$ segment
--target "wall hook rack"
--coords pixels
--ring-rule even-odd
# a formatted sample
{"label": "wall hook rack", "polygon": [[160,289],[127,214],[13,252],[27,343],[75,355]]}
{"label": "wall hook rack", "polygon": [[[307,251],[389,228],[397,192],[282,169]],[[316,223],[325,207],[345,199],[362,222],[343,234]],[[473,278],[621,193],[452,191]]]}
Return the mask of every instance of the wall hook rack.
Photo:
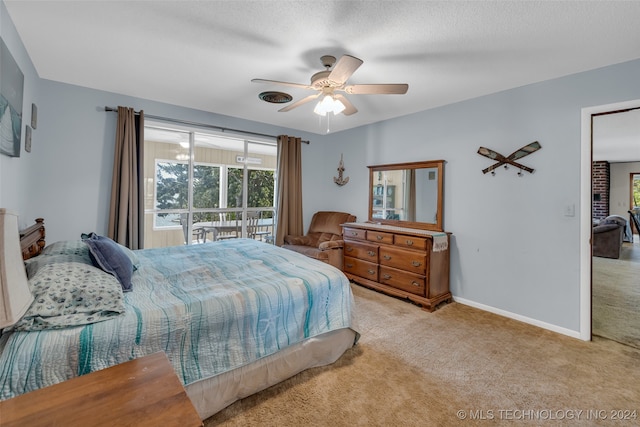
{"label": "wall hook rack", "polygon": [[530,173],[534,173],[534,169],[526,166],[516,161],[542,148],[538,141],[535,141],[524,146],[512,153],[507,157],[506,157],[495,151],[484,147],[479,147],[478,154],[496,161],[496,163],[482,170],[483,174],[490,172],[495,176],[495,170],[501,166],[504,166],[507,170],[509,165],[519,168],[518,176],[523,176],[522,171],[526,171]]}

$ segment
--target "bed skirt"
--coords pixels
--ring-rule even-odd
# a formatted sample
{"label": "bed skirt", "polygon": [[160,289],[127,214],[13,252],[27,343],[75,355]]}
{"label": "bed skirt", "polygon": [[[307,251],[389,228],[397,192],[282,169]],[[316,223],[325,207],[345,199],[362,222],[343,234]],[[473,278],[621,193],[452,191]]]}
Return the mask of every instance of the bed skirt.
{"label": "bed skirt", "polygon": [[187,385],[186,391],[196,409],[203,420],[213,415],[238,400],[256,393],[285,380],[307,369],[330,364],[336,361],[345,351],[353,346],[356,338],[356,331],[346,328],[325,333],[319,336],[313,337],[249,364],[210,378],[203,379]]}

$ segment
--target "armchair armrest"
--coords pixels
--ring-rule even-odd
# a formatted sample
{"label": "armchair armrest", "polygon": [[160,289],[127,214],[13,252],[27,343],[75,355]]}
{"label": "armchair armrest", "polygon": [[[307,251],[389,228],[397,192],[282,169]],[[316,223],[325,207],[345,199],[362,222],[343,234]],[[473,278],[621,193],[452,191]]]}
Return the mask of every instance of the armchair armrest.
{"label": "armchair armrest", "polygon": [[318,248],[321,250],[333,249],[338,248],[343,248],[344,244],[344,240],[333,240],[329,241],[326,241],[319,244]]}
{"label": "armchair armrest", "polygon": [[287,235],[284,237],[284,241],[286,244],[295,245],[301,245],[308,246],[310,242],[310,238],[307,236],[299,236]]}
{"label": "armchair armrest", "polygon": [[604,225],[599,225],[595,227],[593,227],[593,234],[595,234],[604,233],[612,230],[616,230],[622,227],[616,224],[602,224]]}

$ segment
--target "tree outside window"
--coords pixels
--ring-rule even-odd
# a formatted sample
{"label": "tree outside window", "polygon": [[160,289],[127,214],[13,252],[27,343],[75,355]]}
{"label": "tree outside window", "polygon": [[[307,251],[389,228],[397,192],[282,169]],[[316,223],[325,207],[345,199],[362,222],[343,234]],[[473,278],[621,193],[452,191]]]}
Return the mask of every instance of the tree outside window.
{"label": "tree outside window", "polygon": [[[168,162],[158,162],[156,170],[156,209],[188,209],[188,165],[184,163]],[[197,209],[214,208],[219,208],[220,182],[220,166],[200,165],[194,165],[193,194],[193,207]],[[194,213],[194,222],[218,220],[218,218],[213,218],[213,213]],[[158,218],[171,218],[176,214],[158,214]],[[158,220],[156,225],[166,222]]]}
{"label": "tree outside window", "polygon": [[[243,170],[239,168],[227,168],[227,206],[220,206],[220,179],[221,167],[199,164],[194,166],[193,175],[193,208],[198,209],[216,209],[221,207],[234,208],[242,208],[242,188]],[[187,163],[169,162],[157,162],[156,175],[156,209],[188,209],[188,167]],[[273,207],[274,199],[274,171],[270,170],[249,169],[248,174],[248,208],[255,208],[263,207],[268,208]],[[216,221],[220,218],[216,213],[206,212],[194,212],[194,222]],[[170,222],[177,214],[162,213],[157,215],[156,226],[176,225]],[[263,218],[272,218],[272,211],[263,211]],[[235,219],[235,213],[231,213],[227,219]]]}
{"label": "tree outside window", "polygon": [[[249,208],[264,207],[273,207],[274,203],[274,171],[270,170],[250,169],[248,171],[247,196]],[[227,207],[232,208],[241,208],[243,195],[242,190],[243,170],[239,168],[229,168],[227,174],[228,178]],[[272,217],[272,211],[265,211],[262,217],[267,218]]]}

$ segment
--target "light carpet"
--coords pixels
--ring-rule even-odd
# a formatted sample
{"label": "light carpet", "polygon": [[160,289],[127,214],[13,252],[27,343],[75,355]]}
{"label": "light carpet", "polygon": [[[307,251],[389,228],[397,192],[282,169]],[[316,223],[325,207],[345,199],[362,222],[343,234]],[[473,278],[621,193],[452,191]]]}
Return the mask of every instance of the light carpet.
{"label": "light carpet", "polygon": [[[640,350],[602,339],[585,342],[457,303],[448,304],[430,314],[411,304],[352,284],[356,300],[361,334],[360,342],[332,365],[308,370],[266,390],[237,402],[205,421],[205,426],[429,426],[515,425],[638,425],[640,405]],[[613,423],[611,418],[619,414],[636,419]]]}

